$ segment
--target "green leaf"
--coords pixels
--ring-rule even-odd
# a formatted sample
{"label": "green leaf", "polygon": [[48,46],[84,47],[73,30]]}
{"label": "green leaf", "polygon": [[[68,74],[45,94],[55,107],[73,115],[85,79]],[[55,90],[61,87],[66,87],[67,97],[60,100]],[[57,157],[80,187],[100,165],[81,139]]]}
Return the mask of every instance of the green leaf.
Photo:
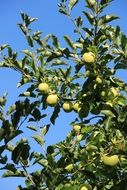
{"label": "green leaf", "polygon": [[54,35],[51,36],[53,40],[53,45],[57,48],[61,47],[60,46],[59,41],[58,43],[58,38]]}
{"label": "green leaf", "polygon": [[50,127],[50,124],[47,125],[46,125],[41,129],[41,133],[42,135],[46,135],[46,134],[48,131]]}
{"label": "green leaf", "polygon": [[44,144],[44,141],[42,137],[43,136],[38,135],[34,135],[32,138],[41,146],[45,145]]}
{"label": "green leaf", "polygon": [[34,120],[38,120],[38,122],[41,118],[41,113],[39,109],[35,108],[31,115],[36,119]]}
{"label": "green leaf", "polygon": [[98,24],[101,25],[108,23],[119,18],[118,16],[112,15],[105,15],[101,17],[100,16]]}
{"label": "green leaf", "polygon": [[4,169],[9,170],[13,172],[16,172],[18,170],[16,169],[14,164],[7,163],[3,168],[0,169],[2,170],[6,170]]}
{"label": "green leaf", "polygon": [[81,28],[88,34],[90,35],[88,36],[93,36],[93,32],[89,29],[85,27]]}
{"label": "green leaf", "polygon": [[120,29],[120,27],[118,26],[116,26],[115,31],[115,38],[119,36],[121,32]]}
{"label": "green leaf", "polygon": [[84,11],[83,12],[84,14],[88,20],[91,25],[92,25],[94,20],[94,16],[88,12]]}
{"label": "green leaf", "polygon": [[100,12],[102,12],[104,8],[108,6],[110,3],[111,2],[114,0],[101,0],[100,5]]}
{"label": "green leaf", "polygon": [[70,48],[74,50],[75,48],[73,41],[71,40],[69,36],[65,35],[64,38]]}
{"label": "green leaf", "polygon": [[32,18],[28,16],[28,15],[23,12],[19,13],[21,14],[22,19],[24,22],[26,27],[28,27],[30,23],[31,23],[37,20],[37,18]]}
{"label": "green leaf", "polygon": [[58,104],[54,109],[53,113],[50,119],[51,123],[54,124],[55,124],[55,122],[56,118],[60,115],[58,115],[60,111],[60,105]]}
{"label": "green leaf", "polygon": [[42,166],[47,167],[48,165],[48,161],[46,159],[42,159],[37,162]]}
{"label": "green leaf", "polygon": [[61,13],[67,15],[69,15],[69,13],[68,13],[66,5],[63,3],[59,3],[61,4],[58,4],[60,14]]}
{"label": "green leaf", "polygon": [[12,153],[12,159],[15,164],[18,164],[20,160],[21,162],[22,158],[23,160],[27,160],[29,156],[29,154],[30,146],[28,144],[24,143],[19,143],[14,149]]}
{"label": "green leaf", "polygon": [[78,3],[79,0],[70,0],[69,4],[69,8],[72,10],[74,6]]}
{"label": "green leaf", "polygon": [[101,110],[101,113],[109,117],[116,117],[115,114],[111,113],[113,112],[109,110]]}
{"label": "green leaf", "polygon": [[32,37],[28,35],[26,35],[26,38],[28,43],[30,47],[33,47],[34,46]]}
{"label": "green leaf", "polygon": [[15,131],[11,131],[9,135],[6,137],[5,142],[6,143],[7,143],[11,140],[18,136],[19,135],[23,133],[23,131],[21,130],[13,130]]}
{"label": "green leaf", "polygon": [[106,4],[106,5],[113,0],[101,0],[100,4],[102,5]]}
{"label": "green leaf", "polygon": [[23,172],[15,171],[17,172],[7,171],[3,173],[5,174],[2,175],[3,178],[8,177],[24,177]]}
{"label": "green leaf", "polygon": [[50,146],[47,147],[47,154],[53,154],[54,152],[54,147],[50,145]]}
{"label": "green leaf", "polygon": [[87,4],[87,7],[91,9],[92,8],[96,5],[96,0],[86,0]]}
{"label": "green leaf", "polygon": [[6,44],[4,44],[0,46],[0,51],[2,51],[8,47],[10,45]]}
{"label": "green leaf", "polygon": [[5,134],[5,129],[1,128],[0,129],[0,140],[1,142],[4,138]]}
{"label": "green leaf", "polygon": [[16,105],[15,104],[11,106],[10,105],[9,109],[8,109],[6,114],[8,115],[15,111],[16,109]]}
{"label": "green leaf", "polygon": [[18,24],[18,25],[22,32],[26,35],[27,35],[27,28],[21,23]]}
{"label": "green leaf", "polygon": [[52,66],[58,66],[62,65],[66,65],[68,64],[64,61],[59,59],[60,60],[55,60],[52,62]]}
{"label": "green leaf", "polygon": [[122,63],[117,63],[114,68],[115,70],[120,69],[127,69],[127,63],[123,61]]}
{"label": "green leaf", "polygon": [[30,51],[26,49],[27,50],[22,50],[23,53],[30,57],[32,57],[33,56],[31,51],[30,53]]}
{"label": "green leaf", "polygon": [[7,156],[0,156],[0,164],[6,164],[8,159]]}
{"label": "green leaf", "polygon": [[92,128],[92,126],[86,126],[81,128],[81,133],[83,134],[87,134],[92,131],[93,126]]}
{"label": "green leaf", "polygon": [[109,129],[112,125],[112,117],[107,117],[104,122],[104,125],[106,129]]}
{"label": "green leaf", "polygon": [[35,126],[27,126],[28,129],[35,131],[37,131],[37,127]]}
{"label": "green leaf", "polygon": [[80,17],[82,16],[80,16],[76,18],[75,21],[76,24],[78,28],[82,26],[83,22],[82,18]]}
{"label": "green leaf", "polygon": [[73,67],[69,66],[66,71],[66,78],[70,76],[72,68]]}
{"label": "green leaf", "polygon": [[2,145],[4,146],[0,146],[0,156],[6,148],[6,145]]}

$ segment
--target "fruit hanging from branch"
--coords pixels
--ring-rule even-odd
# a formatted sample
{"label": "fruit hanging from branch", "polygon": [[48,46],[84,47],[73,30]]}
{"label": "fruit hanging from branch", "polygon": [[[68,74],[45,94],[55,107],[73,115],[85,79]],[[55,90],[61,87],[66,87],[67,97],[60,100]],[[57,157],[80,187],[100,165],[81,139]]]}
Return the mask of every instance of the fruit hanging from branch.
{"label": "fruit hanging from branch", "polygon": [[57,95],[55,94],[50,94],[49,96],[48,94],[46,101],[49,106],[54,107],[58,104],[59,99]]}
{"label": "fruit hanging from branch", "polygon": [[87,52],[85,53],[84,53],[82,57],[82,61],[85,63],[94,63],[95,61],[95,54],[91,52]]}
{"label": "fruit hanging from branch", "polygon": [[43,94],[47,94],[49,90],[49,85],[46,83],[40,83],[38,86],[39,91]]}

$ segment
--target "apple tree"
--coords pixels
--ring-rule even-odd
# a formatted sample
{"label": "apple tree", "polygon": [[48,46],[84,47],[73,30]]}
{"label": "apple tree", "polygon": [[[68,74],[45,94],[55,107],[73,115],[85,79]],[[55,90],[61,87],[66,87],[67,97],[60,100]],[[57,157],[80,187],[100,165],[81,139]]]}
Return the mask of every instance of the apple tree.
{"label": "apple tree", "polygon": [[[104,13],[106,7],[110,4],[112,0],[86,0],[81,15],[74,19],[72,13],[78,4],[78,0],[62,0],[58,5],[59,12],[69,18],[74,25],[75,41],[69,35],[64,35],[63,39],[66,43],[66,48],[61,45],[58,38],[54,34],[50,34],[44,37],[41,31],[33,31],[31,25],[36,19],[29,16],[21,11],[22,22],[18,24],[28,44],[28,49],[22,50],[23,55],[22,57],[9,46],[5,44],[0,46],[1,55],[0,62],[0,67],[12,69],[21,74],[21,80],[16,82],[18,88],[24,86],[24,93],[19,94],[19,98],[7,110],[6,105],[8,98],[5,94],[0,97],[0,139],[1,143],[0,150],[0,168],[3,172],[3,177],[24,177],[26,186],[19,185],[16,190],[114,190],[125,190],[127,186],[127,137],[127,83],[115,75],[121,69],[127,69],[127,37],[121,30],[119,26],[111,26],[111,21],[119,18],[115,15],[108,15]],[[75,112],[72,122],[68,125],[72,127],[65,139],[55,144],[50,144],[46,145],[45,137],[48,132],[61,116],[62,111],[66,112],[66,117],[69,117],[70,112]],[[33,139],[35,146],[31,143],[31,139]],[[88,28],[84,22],[88,22]]]}

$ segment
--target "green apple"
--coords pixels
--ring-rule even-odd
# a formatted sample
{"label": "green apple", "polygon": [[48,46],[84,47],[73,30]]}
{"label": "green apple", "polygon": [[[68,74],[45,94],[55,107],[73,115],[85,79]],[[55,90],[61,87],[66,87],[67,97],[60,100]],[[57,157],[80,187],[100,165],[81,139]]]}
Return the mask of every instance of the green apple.
{"label": "green apple", "polygon": [[59,98],[58,97],[56,94],[51,94],[50,96],[49,94],[46,100],[47,104],[52,107],[56,106],[58,103]]}
{"label": "green apple", "polygon": [[49,90],[49,85],[47,83],[43,83],[43,82],[38,85],[39,92],[40,90],[42,94],[47,94]]}
{"label": "green apple", "polygon": [[115,166],[119,163],[119,159],[118,155],[106,156],[108,155],[103,155],[102,158],[103,163],[106,165],[111,166]]}
{"label": "green apple", "polygon": [[70,112],[72,111],[73,107],[73,106],[72,102],[66,101],[63,105],[63,109],[64,111],[69,113]]}
{"label": "green apple", "polygon": [[82,61],[88,63],[94,63],[95,61],[95,54],[91,52],[87,52],[85,53],[84,53],[82,57]]}

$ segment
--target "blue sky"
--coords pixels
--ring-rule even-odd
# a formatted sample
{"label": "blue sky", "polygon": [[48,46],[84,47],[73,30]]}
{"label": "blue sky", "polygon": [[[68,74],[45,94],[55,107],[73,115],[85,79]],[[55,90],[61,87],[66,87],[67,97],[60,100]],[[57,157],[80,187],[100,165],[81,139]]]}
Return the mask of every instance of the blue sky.
{"label": "blue sky", "polygon": [[[59,0],[5,0],[1,0],[0,3],[0,44],[7,43],[11,45],[13,49],[19,52],[23,49],[27,49],[27,45],[22,34],[17,25],[21,20],[20,15],[20,11],[26,12],[30,16],[39,18],[38,20],[33,26],[34,29],[43,31],[45,35],[49,33],[54,33],[62,42],[62,36],[67,34],[74,38],[73,29],[73,24],[64,16],[58,13],[57,3],[59,3]],[[16,85],[20,78],[20,75],[13,71],[5,69],[0,69],[0,96],[5,92],[9,93],[8,97],[9,101],[8,101],[11,105],[16,99],[20,90],[19,88],[17,91]],[[61,139],[63,139],[67,133],[70,129],[69,124],[73,115],[73,114],[68,115],[68,119],[65,119],[67,115],[63,112],[56,124],[51,130],[51,132],[47,135],[47,139],[48,143],[57,142]],[[123,32],[127,34],[127,0],[115,0],[108,9],[105,10],[107,14],[114,13],[112,14],[116,14],[121,18],[117,21],[113,22],[113,24],[119,24]],[[0,179],[0,188],[2,187],[3,190],[14,190],[17,184],[21,184],[22,180],[9,179],[10,180],[4,179]],[[74,16],[78,16],[83,9],[84,4],[85,0],[79,0],[79,3],[78,7],[74,9]],[[126,72],[121,71],[118,75],[123,77],[126,81]]]}

